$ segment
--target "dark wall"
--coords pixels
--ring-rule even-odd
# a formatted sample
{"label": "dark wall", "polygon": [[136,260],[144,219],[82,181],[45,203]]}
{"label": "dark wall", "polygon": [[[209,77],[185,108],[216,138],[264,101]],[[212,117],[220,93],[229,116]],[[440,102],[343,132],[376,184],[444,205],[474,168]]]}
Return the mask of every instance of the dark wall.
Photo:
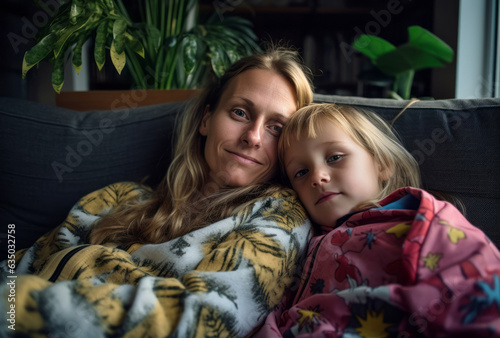
{"label": "dark wall", "polygon": [[56,0],[44,0],[49,6],[48,12],[36,6],[34,0],[3,0],[0,4],[0,49],[2,57],[0,64],[0,96],[12,97],[52,104],[55,102],[55,94],[52,88],[50,79],[51,73],[51,65],[45,62],[41,63],[38,69],[32,68],[27,74],[26,78],[22,80],[22,64],[24,53],[34,45],[34,36],[39,29],[48,22],[51,13],[50,8],[57,6],[59,2]]}

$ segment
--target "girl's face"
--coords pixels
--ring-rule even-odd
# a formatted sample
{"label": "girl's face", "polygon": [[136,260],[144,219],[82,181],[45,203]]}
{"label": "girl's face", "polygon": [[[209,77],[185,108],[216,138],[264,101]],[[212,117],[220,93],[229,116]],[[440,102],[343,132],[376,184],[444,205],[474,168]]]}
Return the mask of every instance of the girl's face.
{"label": "girl's face", "polygon": [[376,197],[380,191],[379,182],[381,171],[372,156],[349,136],[339,127],[330,121],[325,121],[318,131],[317,138],[312,138],[299,141],[293,140],[285,152],[284,161],[287,175],[294,189],[298,194],[300,199],[306,208],[312,220],[323,226],[335,227],[338,219],[354,210],[359,203],[367,201]]}
{"label": "girl's face", "polygon": [[277,169],[277,142],[282,128],[291,114],[297,110],[295,90],[289,82],[279,74],[272,71],[259,69],[250,69],[231,79],[221,97],[217,109],[207,106],[199,131],[206,139],[204,155],[210,170],[210,181],[214,182],[219,186],[245,186],[252,183],[265,182],[275,176]]}

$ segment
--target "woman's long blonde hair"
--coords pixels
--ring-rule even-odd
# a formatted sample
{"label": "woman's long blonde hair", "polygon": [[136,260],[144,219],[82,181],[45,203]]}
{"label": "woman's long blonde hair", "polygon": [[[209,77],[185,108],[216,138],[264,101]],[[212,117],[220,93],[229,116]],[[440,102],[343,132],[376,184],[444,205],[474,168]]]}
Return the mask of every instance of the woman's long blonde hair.
{"label": "woman's long blonde hair", "polygon": [[367,201],[358,207],[373,205],[387,196],[396,189],[408,186],[419,188],[421,184],[420,172],[417,161],[404,147],[386,121],[371,111],[357,109],[353,106],[330,104],[313,104],[299,110],[292,116],[283,129],[279,142],[278,149],[279,157],[283,175],[286,179],[283,160],[285,151],[289,146],[292,139],[298,140],[317,137],[318,130],[327,120],[339,127],[370,154],[383,172],[388,173],[385,180],[379,180],[380,192],[372,201]]}
{"label": "woman's long blonde hair", "polygon": [[182,115],[177,133],[176,145],[173,160],[164,178],[148,200],[144,202],[134,200],[117,208],[98,222],[91,233],[89,242],[96,244],[111,242],[123,245],[129,245],[135,243],[158,243],[179,237],[194,230],[230,216],[240,206],[262,196],[268,196],[284,188],[272,182],[255,184],[246,187],[213,189],[207,182],[209,169],[204,158],[203,149],[204,139],[198,131],[206,105],[215,110],[223,93],[232,78],[250,69],[263,69],[277,72],[291,83],[296,92],[298,109],[312,102],[313,96],[312,85],[307,68],[303,65],[296,51],[278,46],[271,46],[266,50],[241,59],[231,66],[220,79],[207,87]]}

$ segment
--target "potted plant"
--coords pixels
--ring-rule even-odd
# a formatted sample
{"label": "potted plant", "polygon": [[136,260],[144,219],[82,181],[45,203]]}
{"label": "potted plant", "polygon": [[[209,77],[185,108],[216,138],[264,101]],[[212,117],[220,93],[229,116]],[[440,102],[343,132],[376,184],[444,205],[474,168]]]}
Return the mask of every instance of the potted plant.
{"label": "potted plant", "polygon": [[94,40],[94,59],[99,69],[105,66],[106,52],[110,55],[114,68],[120,73],[127,66],[135,88],[142,89],[164,89],[199,88],[205,76],[210,72],[219,77],[232,62],[259,49],[256,36],[249,21],[238,17],[229,17],[219,18],[215,13],[207,19],[200,19],[198,2],[193,0],[171,0],[167,1],[155,0],[72,0],[63,2],[51,20],[37,35],[38,43],[24,54],[22,73],[24,77],[29,70],[43,60],[47,60],[53,65],[52,76],[52,84],[55,91],[59,93],[64,81],[64,63],[70,60],[78,73],[82,65],[82,47],[87,40]]}
{"label": "potted plant", "polygon": [[408,28],[409,36],[409,42],[398,47],[383,39],[372,35],[360,35],[353,43],[353,48],[367,56],[377,68],[385,74],[393,78],[393,89],[390,94],[397,99],[409,99],[414,75],[416,70],[427,68],[441,67],[453,60],[454,52],[450,46],[429,31],[419,26],[412,26]]}

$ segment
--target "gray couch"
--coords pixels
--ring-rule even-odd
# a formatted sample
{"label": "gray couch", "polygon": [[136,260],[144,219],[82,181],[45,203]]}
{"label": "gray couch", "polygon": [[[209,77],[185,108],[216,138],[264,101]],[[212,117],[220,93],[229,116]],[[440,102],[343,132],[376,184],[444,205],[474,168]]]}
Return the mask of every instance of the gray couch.
{"label": "gray couch", "polygon": [[[87,193],[114,182],[128,180],[140,181],[147,177],[147,183],[153,186],[160,181],[170,161],[176,115],[183,111],[184,102],[179,102],[120,110],[78,112],[32,102],[0,97],[0,218],[3,230],[0,234],[2,256],[6,257],[7,224],[15,224],[17,249],[29,246],[39,237],[59,224],[76,201]],[[404,112],[394,125],[404,144],[419,162],[425,188],[452,194],[462,200],[466,207],[466,216],[473,224],[482,229],[496,245],[500,244],[500,99],[473,99],[469,100],[451,100],[421,101],[414,104]],[[317,94],[315,102],[331,102],[356,105],[376,112],[390,121],[408,103],[387,99],[371,99]]]}

